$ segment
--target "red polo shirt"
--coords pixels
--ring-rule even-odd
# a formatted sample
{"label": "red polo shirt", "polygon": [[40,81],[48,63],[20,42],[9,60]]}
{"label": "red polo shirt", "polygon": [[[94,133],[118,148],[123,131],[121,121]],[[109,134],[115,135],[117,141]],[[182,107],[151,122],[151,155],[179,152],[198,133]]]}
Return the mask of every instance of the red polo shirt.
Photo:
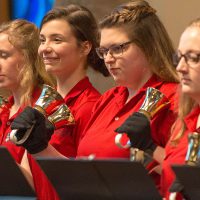
{"label": "red polo shirt", "polygon": [[[127,88],[123,87],[117,87],[106,92],[100,99],[97,103],[95,107],[94,112],[88,125],[86,129],[85,135],[81,141],[79,145],[78,150],[77,157],[88,156],[92,154],[97,158],[129,158],[129,149],[120,149],[115,143],[115,139],[116,133],[114,130],[120,126],[132,113],[138,111],[142,104],[144,100],[147,87],[153,87],[163,92],[170,102],[166,107],[161,110],[156,114],[151,122],[152,137],[155,143],[160,146],[164,147],[169,139],[170,131],[171,126],[175,119],[174,110],[175,95],[177,84],[175,83],[168,83],[160,81],[156,76],[152,76],[148,82],[136,93],[128,103],[126,103],[128,96],[128,92]],[[124,142],[129,140],[124,133]]]}
{"label": "red polo shirt", "polygon": [[[184,133],[183,137],[180,139],[179,143],[175,146],[174,146],[169,142],[166,146],[166,155],[165,159],[163,163],[163,170],[161,178],[161,187],[163,196],[167,198],[168,200],[169,196],[169,191],[168,191],[175,178],[175,175],[171,168],[171,165],[174,164],[185,164],[185,159],[187,151],[188,145],[188,134],[195,131],[196,129],[197,120],[200,112],[200,107],[195,107],[197,108],[193,109],[191,113],[185,118],[186,130]],[[175,135],[176,135],[180,129],[177,129],[178,130],[172,134]],[[177,199],[181,199],[180,195]]]}
{"label": "red polo shirt", "polygon": [[[14,98],[10,96],[8,104],[4,107],[0,114],[0,145],[6,146],[9,151],[15,160],[16,162],[20,163],[23,155],[24,153],[24,148],[22,147],[17,146],[11,142],[10,141],[6,142],[5,140],[8,134],[9,133],[11,132],[10,125],[15,118],[22,112],[23,108],[19,108],[19,109],[14,115],[9,118],[10,113],[10,109],[12,106],[14,102]],[[41,90],[40,89],[36,89],[33,94],[33,102],[35,102],[38,98],[40,94]]]}
{"label": "red polo shirt", "polygon": [[92,109],[97,100],[100,98],[100,94],[92,85],[89,81],[88,77],[85,77],[85,78],[78,82],[65,97],[65,102],[66,104],[70,109],[75,119],[75,123],[74,125],[70,125],[64,128],[56,129],[50,141],[50,145],[51,144],[61,153],[67,157],[76,157],[77,152],[77,148],[79,144],[79,142],[83,135],[83,131],[91,116]]}

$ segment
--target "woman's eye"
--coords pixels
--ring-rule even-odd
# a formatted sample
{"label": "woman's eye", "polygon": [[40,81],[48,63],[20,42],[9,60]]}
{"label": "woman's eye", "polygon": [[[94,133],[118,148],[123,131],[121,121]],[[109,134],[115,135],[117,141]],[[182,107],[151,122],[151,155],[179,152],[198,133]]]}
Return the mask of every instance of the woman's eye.
{"label": "woman's eye", "polygon": [[112,47],[111,50],[112,52],[116,53],[121,52],[121,47],[119,46],[114,46],[116,47]]}
{"label": "woman's eye", "polygon": [[63,40],[60,38],[55,38],[54,41],[57,42],[61,42]]}
{"label": "woman's eye", "polygon": [[3,58],[8,58],[9,54],[8,56],[8,53],[4,52],[1,51],[0,53],[0,57]]}
{"label": "woman's eye", "polygon": [[44,38],[40,38],[40,43],[44,43],[45,41],[45,39]]}
{"label": "woman's eye", "polygon": [[188,60],[190,60],[190,61],[195,63],[199,62],[200,57],[199,56],[194,54],[193,56],[193,54],[189,54],[188,56]]}

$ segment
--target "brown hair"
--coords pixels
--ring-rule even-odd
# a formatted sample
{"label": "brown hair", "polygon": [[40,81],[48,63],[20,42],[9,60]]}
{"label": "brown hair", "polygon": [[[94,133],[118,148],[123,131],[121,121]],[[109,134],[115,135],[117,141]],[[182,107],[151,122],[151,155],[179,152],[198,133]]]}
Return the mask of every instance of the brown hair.
{"label": "brown hair", "polygon": [[47,84],[52,85],[52,83],[51,79],[46,72],[43,63],[38,55],[39,39],[39,31],[37,27],[33,24],[25,20],[17,19],[19,20],[16,20],[4,23],[0,26],[0,33],[4,33],[8,35],[8,39],[11,44],[23,54],[24,58],[24,66],[23,66],[21,71],[20,72],[20,77],[22,77],[20,81],[20,85],[24,91],[22,96],[20,100],[21,104],[28,105],[30,105],[31,101],[32,93],[35,87],[40,86],[38,87],[42,87],[43,84]]}
{"label": "brown hair", "polygon": [[84,7],[79,5],[72,4],[64,8],[57,8],[53,9],[46,14],[43,19],[41,25],[40,30],[44,24],[52,20],[59,19],[63,19],[67,22],[68,22],[76,38],[78,43],[85,42],[83,41],[88,41],[92,44],[92,48],[88,56],[87,63],[90,66],[97,71],[101,73],[105,76],[109,76],[109,72],[105,66],[104,61],[99,58],[96,53],[95,48],[99,46],[99,36],[98,27],[95,19],[93,15],[88,9]]}
{"label": "brown hair", "polygon": [[152,72],[165,81],[174,82],[178,82],[178,77],[172,61],[172,56],[175,52],[171,41],[165,28],[160,20],[156,14],[156,10],[151,7],[146,1],[142,0],[137,0],[127,3],[123,4],[119,6],[109,15],[104,18],[100,23],[100,29],[107,28],[121,28],[126,32],[128,36],[137,46],[141,48],[149,62],[152,67]]}

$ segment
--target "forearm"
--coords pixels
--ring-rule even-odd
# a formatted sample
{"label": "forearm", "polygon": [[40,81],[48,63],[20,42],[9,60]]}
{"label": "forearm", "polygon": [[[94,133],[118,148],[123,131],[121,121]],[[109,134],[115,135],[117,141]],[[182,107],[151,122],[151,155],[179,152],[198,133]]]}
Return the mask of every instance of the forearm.
{"label": "forearm", "polygon": [[27,151],[25,151],[25,152],[22,159],[21,163],[19,164],[18,165],[20,169],[24,175],[26,179],[32,188],[34,190],[35,190],[34,187],[33,179],[29,163],[27,156]]}
{"label": "forearm", "polygon": [[57,151],[52,145],[48,144],[48,147],[42,151],[38,153],[34,154],[32,154],[32,156],[37,157],[49,157],[53,158],[51,157],[56,158],[66,158],[67,160],[67,157],[66,157]]}
{"label": "forearm", "polygon": [[153,157],[159,164],[163,164],[162,163],[165,157],[165,148],[161,147],[162,146],[157,146],[154,152],[153,153]]}

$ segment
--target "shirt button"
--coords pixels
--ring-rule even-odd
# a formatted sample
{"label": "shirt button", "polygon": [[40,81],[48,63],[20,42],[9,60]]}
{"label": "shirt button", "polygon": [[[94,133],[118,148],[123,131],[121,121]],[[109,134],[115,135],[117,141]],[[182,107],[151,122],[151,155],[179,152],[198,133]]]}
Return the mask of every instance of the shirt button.
{"label": "shirt button", "polygon": [[7,123],[7,124],[9,127],[11,123],[10,122],[9,120]]}
{"label": "shirt button", "polygon": [[115,117],[115,121],[118,121],[119,119],[119,117]]}

